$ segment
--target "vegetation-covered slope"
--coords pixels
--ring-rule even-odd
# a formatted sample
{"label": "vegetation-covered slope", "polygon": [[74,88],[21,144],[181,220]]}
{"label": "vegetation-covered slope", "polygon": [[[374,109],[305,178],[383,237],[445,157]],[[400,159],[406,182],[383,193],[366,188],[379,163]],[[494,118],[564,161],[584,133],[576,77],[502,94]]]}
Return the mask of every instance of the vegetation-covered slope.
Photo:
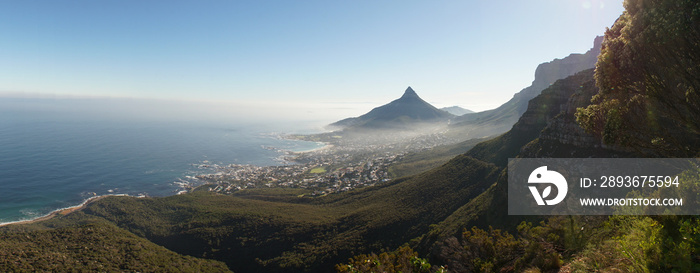
{"label": "vegetation-covered slope", "polygon": [[[549,157],[644,156],[697,157],[700,153],[696,118],[698,109],[695,96],[700,85],[695,74],[700,61],[696,56],[700,49],[697,26],[700,21],[700,4],[696,1],[666,1],[638,0],[624,2],[627,10],[607,34],[595,75],[595,83],[591,77],[562,104],[553,103],[536,104],[537,100],[547,96],[546,91],[532,102],[518,123],[527,121],[528,112],[537,113],[537,108],[561,107],[559,113],[542,123],[534,119],[529,124],[535,132],[542,128],[533,141],[527,142],[528,131],[515,134],[518,124],[507,134],[476,146],[468,153],[478,158],[503,164],[505,157]],[[700,272],[700,218],[696,216],[679,216],[551,217],[537,225],[526,222],[517,225],[517,218],[506,216],[506,179],[504,174],[494,186],[436,226],[418,244],[419,249],[429,250],[430,262],[446,265],[451,271],[462,272],[521,271],[525,270],[556,271],[560,268],[565,271],[642,272]],[[694,197],[700,190],[699,169],[681,174],[686,182],[679,191]],[[364,262],[354,259],[338,269],[363,268],[378,261],[385,254],[364,256]],[[490,229],[486,225],[508,230],[510,234]],[[678,51],[669,41],[679,42]],[[528,145],[514,145],[517,140]],[[403,249],[394,253],[408,253]],[[574,113],[586,131],[577,122]]]}
{"label": "vegetation-covered slope", "polygon": [[[484,197],[473,199],[484,191],[498,192],[496,186],[491,186],[500,178],[502,168],[484,161],[495,159],[483,157],[484,162],[464,154],[435,169],[415,176],[396,180],[389,184],[316,199],[277,196],[272,198],[262,190],[252,194],[245,190],[233,196],[219,195],[204,191],[178,196],[142,199],[122,197],[106,198],[88,206],[81,213],[87,217],[99,217],[144,238],[182,254],[225,261],[233,271],[307,271],[330,270],[334,264],[355,254],[396,247],[431,230],[431,225],[449,219],[466,212],[470,219],[492,222],[505,219],[503,198]],[[554,110],[543,111],[539,104],[532,104],[532,110],[516,128],[531,129],[533,133],[500,136],[500,143],[526,143],[535,138],[545,121],[554,117],[560,111]],[[566,92],[572,93],[582,85],[586,76],[593,77],[590,71],[556,84],[542,95],[541,103],[558,105],[566,101]],[[480,144],[482,150],[494,149],[486,154],[505,158],[515,155],[520,149],[495,149],[498,145],[488,143]],[[432,226],[433,232],[440,230],[451,235],[459,233],[460,223],[448,226]],[[478,207],[464,206],[468,204]]]}
{"label": "vegetation-covered slope", "polygon": [[594,97],[593,104],[577,113],[578,119],[587,131],[601,138],[605,144],[624,146],[650,156],[697,156],[697,148],[700,144],[700,2],[692,0],[664,1],[649,0],[625,1],[626,11],[607,32],[597,67],[596,82],[601,91]]}
{"label": "vegetation-covered slope", "polygon": [[105,219],[127,230],[179,253],[225,261],[233,271],[248,271],[259,270],[284,272],[331,270],[335,264],[354,254],[397,247],[405,242],[426,232],[431,224],[441,221],[455,210],[485,190],[496,180],[498,173],[494,165],[477,161],[467,156],[460,156],[436,169],[413,177],[400,179],[389,184],[316,199],[300,198],[278,199],[272,202],[263,194],[248,195],[245,190],[234,196],[213,194],[205,191],[172,197],[143,199],[122,197],[105,198],[88,206],[82,213]]}
{"label": "vegetation-covered slope", "polygon": [[465,153],[476,145],[491,138],[489,137],[472,139],[458,143],[438,146],[427,150],[416,152],[406,154],[403,158],[394,163],[389,169],[390,174],[395,178],[418,174],[440,166],[446,163],[457,156]]}
{"label": "vegetation-covered slope", "polygon": [[4,227],[0,232],[0,272],[36,272],[40,271],[55,272],[87,271],[92,272],[137,272],[231,272],[223,262],[202,259],[181,255],[117,227],[110,223],[100,219],[85,217],[77,213],[61,219],[55,219],[36,224]]}
{"label": "vegetation-covered slope", "polygon": [[567,78],[556,82],[551,86],[543,91],[540,95],[530,101],[527,109],[510,131],[494,139],[479,144],[466,153],[472,157],[504,167],[507,165],[507,159],[516,157],[520,152],[521,148],[538,137],[541,131],[546,127],[549,122],[562,112],[562,108],[573,94],[580,90],[590,90],[595,88],[593,80],[593,70],[589,69]]}
{"label": "vegetation-covered slope", "polygon": [[[52,262],[35,269],[58,270],[81,265],[90,270],[110,265],[117,270],[169,270],[168,264],[192,263],[193,270],[212,271],[223,270],[221,264],[180,255],[220,260],[234,271],[292,272],[297,271],[331,271],[334,263],[349,261],[336,268],[341,271],[437,271],[445,268],[427,266],[427,262],[442,265],[455,272],[538,271],[685,272],[700,271],[700,220],[697,216],[633,217],[512,217],[507,215],[505,163],[508,157],[526,156],[531,157],[650,156],[700,156],[700,146],[693,143],[698,138],[696,92],[700,87],[697,76],[698,58],[697,27],[700,20],[700,3],[695,1],[628,0],[625,4],[627,11],[606,34],[606,43],[596,71],[586,71],[557,82],[529,103],[527,110],[510,132],[486,142],[432,170],[381,185],[315,199],[295,197],[268,190],[242,191],[232,195],[220,195],[204,191],[164,198],[145,198],[111,197],[94,202],[81,211],[37,225],[2,227],[0,231],[7,235],[2,249],[8,258],[7,269],[24,268],[31,271],[35,257]],[[692,195],[700,192],[700,173],[691,171],[682,175],[687,182],[681,190]],[[89,238],[88,248],[96,248],[95,255],[75,246],[82,244],[81,238]],[[682,51],[663,51],[669,41],[678,42]],[[53,269],[53,260],[66,256],[65,267]],[[414,251],[401,245],[409,241],[425,259],[419,259]],[[588,131],[584,131],[574,117],[577,107],[587,107],[579,111],[578,120]],[[651,129],[642,133],[637,129],[646,125]],[[665,103],[671,98],[677,108]],[[675,72],[666,75],[664,66]],[[654,94],[668,92],[669,98]],[[370,254],[395,249],[382,254]]]}

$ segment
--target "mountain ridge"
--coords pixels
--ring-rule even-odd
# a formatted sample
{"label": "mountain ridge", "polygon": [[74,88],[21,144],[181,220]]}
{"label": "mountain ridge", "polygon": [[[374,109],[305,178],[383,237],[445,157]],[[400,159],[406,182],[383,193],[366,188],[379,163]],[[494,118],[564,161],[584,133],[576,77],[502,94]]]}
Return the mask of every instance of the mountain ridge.
{"label": "mountain ridge", "polygon": [[528,102],[556,81],[573,75],[584,70],[594,68],[597,61],[597,57],[600,52],[603,36],[597,36],[593,42],[593,47],[583,54],[575,53],[561,59],[555,59],[549,62],[543,63],[538,65],[535,71],[535,78],[531,85],[514,94],[510,100],[495,109],[462,115],[453,119],[450,125],[450,129],[452,137],[458,137],[462,135],[472,138],[501,134],[509,130],[518,120],[523,113],[527,110]]}
{"label": "mountain ridge", "polygon": [[[90,263],[97,259],[79,256],[93,252],[87,246],[55,248],[58,252],[41,248],[31,249],[24,246],[40,230],[82,231],[78,235],[95,233],[94,226],[85,226],[86,221],[104,223],[102,234],[118,233],[115,237],[130,236],[148,247],[153,241],[183,255],[224,260],[231,269],[248,272],[308,272],[331,271],[333,262],[354,255],[398,248],[407,242],[419,249],[424,260],[413,251],[404,252],[403,256],[390,253],[357,256],[349,260],[349,266],[336,266],[337,271],[361,272],[404,271],[434,272],[444,269],[454,272],[628,272],[694,272],[700,270],[700,218],[696,215],[648,216],[521,216],[509,216],[506,211],[507,183],[506,161],[513,157],[579,157],[614,156],[619,153],[604,146],[605,139],[581,126],[579,110],[601,102],[590,98],[609,92],[599,81],[603,77],[619,77],[590,69],[555,82],[528,102],[526,109],[508,132],[478,145],[467,152],[432,170],[374,186],[319,198],[301,198],[288,192],[284,195],[271,189],[247,190],[231,195],[220,195],[203,189],[192,193],[162,198],[109,197],[90,204],[82,211],[26,226],[3,227],[2,231],[16,239],[0,248],[6,257],[36,257],[37,253],[52,257],[65,253],[79,253],[77,262]],[[671,35],[684,38],[688,28],[673,27],[676,32],[659,31],[660,18],[691,18],[696,26],[700,19],[700,3],[693,1],[682,2],[693,9],[678,11],[679,3],[628,0],[625,5],[637,8],[627,10],[614,25],[619,28],[633,25],[637,30],[658,31],[644,37]],[[629,55],[616,53],[628,46],[644,46],[645,40],[618,39],[605,50],[625,60]],[[695,171],[679,191],[691,194],[700,193],[699,170]],[[700,146],[693,145],[686,152],[656,146],[670,157],[700,154]],[[119,256],[105,254],[98,262],[113,266]],[[1,265],[4,271],[29,269],[15,263]],[[678,126],[671,129],[697,134],[691,126]],[[129,251],[130,261],[151,262]],[[686,68],[671,57],[660,70],[674,64]],[[691,102],[685,102],[694,116],[700,112]],[[58,271],[67,267],[63,262],[56,267],[38,269]],[[89,247],[105,246],[97,237]],[[59,236],[46,236],[50,242],[61,242]],[[700,84],[696,80],[690,87],[699,91]],[[606,33],[606,38],[615,35],[614,28]],[[449,266],[445,268],[431,267],[429,263]],[[633,92],[615,87],[617,93]],[[659,108],[661,114],[675,109]],[[618,70],[625,76],[632,70]],[[643,76],[656,76],[644,70]],[[631,119],[616,119],[623,124]],[[660,51],[643,54],[667,54]],[[621,126],[620,133],[630,132]],[[641,56],[655,60],[657,56]],[[649,10],[639,8],[644,3]]]}
{"label": "mountain ridge", "polygon": [[358,117],[347,118],[336,122],[329,125],[329,127],[339,128],[344,130],[349,129],[353,130],[362,129],[409,129],[413,126],[419,125],[423,123],[437,123],[444,122],[455,116],[445,111],[440,110],[419,97],[417,93],[409,86],[401,97],[388,103],[370,110],[369,112]]}
{"label": "mountain ridge", "polygon": [[444,107],[439,109],[442,110],[452,114],[456,116],[461,116],[465,114],[475,113],[474,111],[460,107],[461,106],[452,106],[448,107]]}

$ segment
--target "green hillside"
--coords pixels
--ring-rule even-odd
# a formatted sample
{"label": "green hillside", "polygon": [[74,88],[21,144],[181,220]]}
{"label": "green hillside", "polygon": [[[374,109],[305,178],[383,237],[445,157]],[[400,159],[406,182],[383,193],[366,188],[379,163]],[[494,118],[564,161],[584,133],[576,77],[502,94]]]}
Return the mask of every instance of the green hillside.
{"label": "green hillside", "polygon": [[[585,82],[579,86],[571,85],[553,94],[550,88],[531,101],[528,109],[510,132],[478,145],[466,154],[504,166],[507,157],[643,157],[647,156],[696,157],[700,154],[700,146],[694,144],[699,135],[694,122],[688,119],[700,113],[695,104],[699,84],[696,79],[699,45],[687,37],[698,37],[697,25],[700,20],[700,3],[689,1],[674,3],[658,1],[626,1],[627,10],[607,34],[594,79],[589,72],[579,74]],[[506,216],[506,177],[504,172],[497,182],[484,193],[456,211],[413,245],[434,264],[442,265],[456,272],[531,271],[600,272],[700,272],[700,218],[696,216],[670,216],[636,217],[631,216],[593,217],[580,216],[536,218]],[[350,268],[391,268],[407,258],[401,256],[405,249],[387,253],[359,256],[338,267],[341,271]],[[689,181],[680,191],[693,196],[700,192],[700,169],[681,174]],[[641,53],[634,48],[666,48],[666,41],[678,40],[680,50],[657,51]],[[395,258],[387,265],[378,263],[388,255]],[[676,73],[667,73],[666,66],[676,69]],[[553,85],[566,86],[568,79]],[[636,32],[642,37],[626,36]],[[672,100],[677,104],[661,106]],[[660,22],[671,23],[659,27]]]}
{"label": "green hillside", "polygon": [[35,224],[3,227],[0,231],[0,272],[62,272],[79,271],[102,272],[203,272],[230,272],[227,266],[222,262],[197,258],[176,253],[118,227],[102,219],[90,217],[77,213],[61,218]]}
{"label": "green hillside", "polygon": [[[501,226],[517,223],[522,219],[507,218],[504,210],[505,198],[498,186],[503,184],[503,168],[487,162],[516,155],[518,150],[498,148],[521,146],[535,138],[544,125],[543,121],[554,117],[559,111],[543,111],[539,104],[533,104],[532,108],[513,129],[533,130],[533,133],[507,134],[478,145],[467,154],[456,157],[438,168],[410,177],[395,180],[388,184],[315,199],[279,196],[277,191],[257,190],[253,195],[244,190],[232,196],[215,194],[204,191],[163,198],[146,198],[110,197],[91,204],[79,214],[85,217],[98,217],[178,253],[223,261],[234,271],[314,271],[329,269],[346,258],[357,254],[395,248],[430,231],[423,241],[436,243],[445,236],[433,234],[453,235],[459,233],[461,228],[470,224],[497,223]],[[592,72],[588,71],[556,84],[541,96],[543,103],[561,104],[566,101],[567,95],[573,93],[592,78]],[[489,151],[483,154],[496,155],[478,160],[469,155],[480,156],[476,151]]]}
{"label": "green hillside", "polygon": [[472,157],[504,167],[507,165],[507,159],[516,157],[520,152],[521,148],[538,137],[540,133],[550,121],[561,112],[561,105],[565,104],[576,91],[595,88],[593,80],[593,70],[589,69],[567,78],[556,82],[551,86],[543,91],[540,95],[530,101],[528,108],[511,130],[504,134],[491,140],[479,144],[466,153]]}
{"label": "green hillside", "polygon": [[[450,149],[413,154],[394,168],[395,175],[402,177],[380,185],[316,198],[298,197],[295,190],[271,189],[242,190],[231,195],[212,193],[203,188],[192,193],[161,198],[108,197],[89,204],[83,210],[38,223],[0,227],[4,271],[169,271],[306,272],[445,272],[666,272],[700,272],[700,218],[696,216],[616,216],[606,217],[572,216],[540,217],[507,215],[506,159],[516,157],[642,157],[647,156],[700,157],[698,123],[699,57],[700,1],[677,1],[629,0],[624,3],[627,10],[606,34],[596,70],[586,70],[556,82],[530,101],[525,112],[507,133],[475,145],[467,143],[446,147],[469,150],[448,160]],[[687,183],[679,191],[692,196],[700,192],[700,169],[680,174]],[[414,174],[409,169],[433,167],[429,170]],[[680,50],[661,50],[676,45]]]}
{"label": "green hillside", "polygon": [[418,174],[431,169],[436,168],[446,163],[458,155],[463,154],[468,151],[477,144],[478,144],[491,138],[489,137],[472,139],[458,143],[438,146],[424,151],[409,153],[400,160],[392,165],[389,169],[391,175],[396,178]]}
{"label": "green hillside", "polygon": [[258,199],[262,195],[250,196],[245,194],[230,196],[201,192],[164,198],[143,199],[120,197],[107,198],[88,206],[83,212],[88,215],[101,217],[133,233],[180,253],[225,261],[232,270],[245,272],[254,270],[277,271],[317,271],[324,268],[330,269],[337,263],[354,254],[396,247],[428,230],[430,224],[438,222],[479,194],[495,181],[498,173],[495,166],[478,161],[466,156],[460,156],[440,168],[409,178],[398,180],[390,184],[317,199],[300,198],[295,200],[274,202]]}

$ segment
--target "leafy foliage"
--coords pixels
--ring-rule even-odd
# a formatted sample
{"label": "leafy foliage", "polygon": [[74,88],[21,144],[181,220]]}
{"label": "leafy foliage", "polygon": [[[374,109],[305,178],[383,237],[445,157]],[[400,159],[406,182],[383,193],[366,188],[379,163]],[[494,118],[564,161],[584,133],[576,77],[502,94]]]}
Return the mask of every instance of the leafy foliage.
{"label": "leafy foliage", "polygon": [[413,177],[400,179],[378,186],[355,190],[344,194],[332,195],[321,198],[307,198],[285,193],[279,189],[242,191],[232,196],[200,191],[188,194],[163,198],[146,198],[110,197],[91,204],[83,210],[84,214],[105,219],[128,231],[182,254],[224,261],[234,271],[254,271],[258,270],[288,272],[327,269],[357,252],[366,253],[384,248],[394,248],[426,232],[431,224],[441,221],[455,210],[479,194],[495,181],[499,173],[498,168],[467,156],[459,156],[437,169]]}
{"label": "leafy foliage", "polygon": [[[475,227],[463,231],[460,239],[452,238],[445,242],[447,247],[443,248],[447,263],[443,268],[453,272],[521,272],[525,271],[550,272],[558,270],[563,264],[562,256],[583,248],[582,241],[589,237],[591,232],[585,232],[579,227],[586,224],[590,227],[593,223],[592,219],[558,217],[554,217],[546,221],[542,221],[536,228],[529,222],[523,222],[518,226],[516,235],[490,227],[486,230]],[[368,272],[375,271],[405,269],[410,259],[418,256],[405,246],[394,251],[368,255],[360,255],[353,258],[346,264],[340,264],[335,268],[340,272]]]}
{"label": "leafy foliage", "polygon": [[[221,262],[180,255],[103,221],[94,220],[80,225],[70,225],[58,228],[46,228],[37,226],[4,227],[0,232],[0,271],[7,272],[26,271],[53,271],[57,272],[80,271],[106,272],[111,271],[184,272],[229,272],[227,266]],[[57,222],[52,220],[49,224]]]}
{"label": "leafy foliage", "polygon": [[613,216],[604,223],[604,228],[609,234],[597,240],[591,240],[588,244],[587,248],[579,253],[570,264],[570,268],[575,271],[611,271],[634,272],[695,272],[700,270],[700,245],[698,245],[700,217],[694,216],[690,217],[666,216],[657,218],[638,216]]}
{"label": "leafy foliage", "polygon": [[[445,241],[442,255],[448,263],[444,267],[451,272],[556,272],[560,270],[568,272],[695,272],[700,270],[700,216],[665,216],[661,217],[631,216],[592,217],[588,216],[557,216],[541,222],[536,226],[529,222],[523,222],[519,225],[515,236],[503,231],[489,227],[488,231],[474,227],[464,231],[460,239],[452,238]],[[393,252],[357,256],[345,264],[337,265],[338,272],[371,272],[383,269],[401,268],[406,262],[406,256],[402,259],[395,259],[396,253],[402,253],[400,249]],[[347,271],[348,267],[357,271]]]}
{"label": "leafy foliage", "polygon": [[384,252],[379,254],[359,255],[351,258],[347,264],[340,264],[336,265],[337,272],[347,273],[366,272],[404,272],[408,273],[415,272],[447,272],[445,268],[433,266],[425,259],[419,257],[417,252],[407,246],[403,246],[392,252]]}
{"label": "leafy foliage", "polygon": [[694,0],[674,1],[648,0],[626,0],[625,5],[626,11],[606,33],[601,53],[598,59],[595,78],[600,91],[593,99],[593,104],[578,111],[577,116],[580,123],[587,131],[596,135],[607,144],[630,147],[643,154],[669,156],[697,156],[700,139],[700,2]]}
{"label": "leafy foliage", "polygon": [[[36,224],[0,228],[0,271],[227,271],[226,266],[237,271],[295,272],[330,270],[333,265],[355,256],[346,263],[335,266],[340,272],[438,272],[447,269],[458,272],[549,271],[676,272],[700,271],[700,218],[695,216],[633,217],[555,217],[532,219],[508,216],[505,211],[506,189],[506,158],[522,156],[524,147],[533,148],[533,156],[551,154],[541,150],[560,150],[553,155],[591,156],[592,147],[565,146],[555,138],[539,139],[555,119],[566,114],[560,107],[577,91],[591,91],[593,72],[589,70],[557,82],[530,103],[528,110],[508,133],[477,145],[473,149],[442,164],[451,155],[449,151],[410,155],[396,175],[412,168],[440,166],[434,169],[380,185],[320,198],[304,198],[299,190],[261,189],[244,191],[228,196],[202,191],[164,198],[143,198],[111,197],[94,202],[81,211]],[[624,3],[628,11],[608,30],[595,74],[596,83],[600,90],[590,106],[578,110],[577,117],[581,125],[608,144],[636,150],[635,155],[697,156],[699,144],[698,55],[700,3],[696,1],[629,0]],[[675,192],[693,202],[698,202],[698,172],[683,173],[684,180],[697,183],[685,184]],[[388,249],[397,250],[378,254],[357,254],[379,252]],[[226,265],[201,258],[222,260]],[[416,250],[404,245],[409,240]]]}

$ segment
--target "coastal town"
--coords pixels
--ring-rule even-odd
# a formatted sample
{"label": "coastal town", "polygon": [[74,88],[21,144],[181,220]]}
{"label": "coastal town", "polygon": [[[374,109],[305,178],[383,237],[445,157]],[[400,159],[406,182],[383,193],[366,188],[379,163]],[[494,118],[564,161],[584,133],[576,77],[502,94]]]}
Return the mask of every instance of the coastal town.
{"label": "coastal town", "polygon": [[355,188],[375,185],[375,184],[390,181],[388,170],[389,166],[402,156],[400,155],[390,155],[373,158],[338,168],[338,161],[349,154],[335,156],[328,157],[320,156],[314,161],[302,164],[289,164],[278,166],[262,166],[231,164],[223,166],[202,164],[202,168],[208,168],[215,171],[214,173],[198,175],[197,179],[208,184],[211,191],[228,194],[240,190],[250,188],[301,188],[310,190],[312,196],[323,195],[346,191]]}
{"label": "coastal town", "polygon": [[392,167],[399,163],[405,156],[444,145],[455,144],[472,138],[467,131],[450,132],[449,124],[456,115],[438,109],[421,99],[412,88],[408,87],[400,98],[358,117],[345,119],[328,125],[327,129],[334,130],[322,133],[303,135],[277,135],[280,139],[322,143],[326,145],[322,148],[301,152],[284,151],[273,147],[262,147],[269,150],[276,150],[280,153],[281,165],[261,166],[203,162],[196,167],[202,171],[197,175],[191,177],[191,183],[184,181],[183,186],[190,186],[190,190],[207,190],[225,194],[230,194],[241,190],[255,188],[291,188],[306,189],[304,195],[320,196],[347,191],[352,189],[386,183],[400,174],[392,173]]}
{"label": "coastal town", "polygon": [[[195,166],[204,173],[190,177],[194,182],[189,185],[202,185],[207,190],[224,194],[230,194],[243,189],[260,188],[292,188],[307,189],[310,196],[319,196],[348,191],[352,189],[376,185],[390,181],[392,177],[390,167],[401,160],[408,153],[421,151],[453,142],[439,133],[436,133],[385,144],[379,144],[375,141],[360,142],[356,139],[350,141],[337,139],[321,148],[309,151],[295,152],[279,150],[281,154],[282,164],[273,166],[263,166],[232,164],[216,164],[206,161]],[[310,141],[299,136],[285,136],[292,139]]]}

